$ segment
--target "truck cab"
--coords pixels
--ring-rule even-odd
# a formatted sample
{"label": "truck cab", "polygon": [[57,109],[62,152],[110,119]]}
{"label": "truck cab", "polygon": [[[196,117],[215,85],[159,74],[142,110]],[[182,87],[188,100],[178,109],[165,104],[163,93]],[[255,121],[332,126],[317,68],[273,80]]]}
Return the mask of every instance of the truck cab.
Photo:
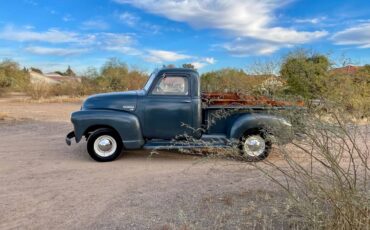
{"label": "truck cab", "polygon": [[198,130],[201,126],[201,103],[199,77],[197,71],[186,69],[163,69],[155,73],[153,73],[145,86],[138,103],[139,108],[137,114],[141,119],[142,129],[144,138],[149,139],[165,139],[170,140],[178,136],[186,134],[194,136],[194,133],[188,127],[192,127]]}
{"label": "truck cab", "polygon": [[266,128],[271,127],[281,133],[290,133],[291,124],[285,118],[265,112],[267,110],[262,106],[248,106],[241,100],[225,105],[213,104],[203,98],[200,89],[200,78],[198,72],[192,69],[176,68],[164,68],[153,72],[142,90],[99,94],[91,96],[85,100],[80,110],[72,113],[71,120],[75,129],[66,136],[66,141],[69,146],[73,138],[78,144],[84,136],[87,140],[87,150],[91,157],[98,161],[112,161],[120,155],[122,150],[147,149],[168,149],[212,147],[213,146],[229,148],[236,145],[241,155],[245,155],[248,160],[261,160],[267,157],[270,151],[272,142],[267,138]]}

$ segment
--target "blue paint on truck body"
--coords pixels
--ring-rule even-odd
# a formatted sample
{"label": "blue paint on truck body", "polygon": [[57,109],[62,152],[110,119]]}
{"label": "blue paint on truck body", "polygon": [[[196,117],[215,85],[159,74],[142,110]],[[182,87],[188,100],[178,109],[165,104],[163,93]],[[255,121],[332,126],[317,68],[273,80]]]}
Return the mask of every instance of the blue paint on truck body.
{"label": "blue paint on truck body", "polygon": [[[88,137],[89,133],[99,128],[110,128],[116,131],[121,138],[125,149],[157,148],[163,146],[178,148],[191,147],[200,147],[196,145],[181,143],[182,137],[190,135],[193,139],[214,140],[209,142],[218,144],[216,146],[228,143],[233,140],[238,140],[247,130],[262,129],[270,127],[279,131],[273,134],[279,136],[286,136],[290,135],[291,124],[283,117],[273,114],[270,110],[278,110],[286,108],[271,108],[243,106],[208,106],[202,105],[199,74],[194,69],[168,68],[153,72],[143,90],[114,93],[108,93],[93,95],[86,99],[80,110],[72,113],[71,120],[74,126],[74,134],[69,134],[67,144],[73,136],[78,143],[84,136]],[[155,89],[163,78],[181,77],[186,84],[183,95],[164,95],[156,93]],[[228,116],[219,117],[220,111]],[[213,136],[222,141],[215,142]]]}

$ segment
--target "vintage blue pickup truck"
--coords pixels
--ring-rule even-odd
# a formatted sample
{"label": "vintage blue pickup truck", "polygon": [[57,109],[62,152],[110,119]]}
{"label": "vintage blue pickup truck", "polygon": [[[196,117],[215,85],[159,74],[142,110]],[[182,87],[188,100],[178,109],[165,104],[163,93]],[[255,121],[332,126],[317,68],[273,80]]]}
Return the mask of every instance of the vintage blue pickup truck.
{"label": "vintage blue pickup truck", "polygon": [[240,155],[251,161],[256,161],[264,159],[268,156],[271,149],[272,141],[268,136],[272,135],[284,143],[290,140],[292,135],[291,122],[274,111],[283,110],[294,106],[284,106],[284,104],[259,102],[250,103],[249,98],[240,98],[233,94],[202,94],[200,88],[200,77],[196,70],[181,68],[163,68],[153,72],[142,90],[99,94],[91,96],[85,100],[80,110],[72,113],[71,120],[75,129],[66,136],[66,142],[69,146],[73,138],[78,144],[84,136],[87,141],[87,149],[89,154],[94,160],[102,162],[113,161],[121,154],[122,150],[147,149],[169,149],[213,147],[238,147]]}

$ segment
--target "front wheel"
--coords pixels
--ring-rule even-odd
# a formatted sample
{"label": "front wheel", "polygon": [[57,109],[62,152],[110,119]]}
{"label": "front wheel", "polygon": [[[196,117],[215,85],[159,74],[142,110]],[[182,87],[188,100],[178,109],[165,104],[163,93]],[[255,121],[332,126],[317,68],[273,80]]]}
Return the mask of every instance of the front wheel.
{"label": "front wheel", "polygon": [[99,129],[94,132],[88,137],[87,144],[87,149],[90,156],[95,160],[101,162],[106,162],[115,160],[121,153],[123,146],[122,141],[120,137],[117,133],[112,130],[107,128],[102,128],[104,129]]}
{"label": "front wheel", "polygon": [[240,147],[241,153],[244,158],[249,161],[259,161],[264,159],[268,157],[269,153],[271,152],[271,148],[272,144],[271,141],[266,139],[266,136],[261,133],[256,132],[254,133],[245,134],[242,138],[240,143]]}

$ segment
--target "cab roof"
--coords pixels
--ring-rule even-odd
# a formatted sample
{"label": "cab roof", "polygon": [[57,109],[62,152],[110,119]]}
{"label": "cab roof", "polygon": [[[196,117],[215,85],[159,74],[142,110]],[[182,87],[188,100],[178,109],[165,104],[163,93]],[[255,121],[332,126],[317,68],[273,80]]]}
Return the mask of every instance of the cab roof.
{"label": "cab roof", "polygon": [[165,67],[165,68],[158,69],[157,73],[158,72],[175,72],[179,73],[182,72],[180,73],[189,72],[196,73],[198,76],[198,74],[197,70],[189,68],[169,68]]}

